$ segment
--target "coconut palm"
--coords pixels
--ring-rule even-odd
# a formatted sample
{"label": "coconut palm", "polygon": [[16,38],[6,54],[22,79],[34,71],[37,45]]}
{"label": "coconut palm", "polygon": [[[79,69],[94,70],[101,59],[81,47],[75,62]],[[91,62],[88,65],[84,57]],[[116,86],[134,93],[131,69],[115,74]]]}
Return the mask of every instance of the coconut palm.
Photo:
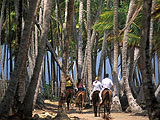
{"label": "coconut palm", "polygon": [[89,95],[90,93],[92,89],[91,90],[92,86],[91,88],[92,84],[92,70],[91,55],[91,32],[90,27],[91,29],[91,25],[90,14],[91,16],[90,11],[90,0],[87,0],[87,61],[88,75],[88,87]]}
{"label": "coconut palm", "polygon": [[154,94],[154,90],[153,86],[154,86],[152,82],[152,74],[150,70],[151,70],[151,57],[149,47],[150,41],[149,43],[150,28],[151,14],[151,10],[152,0],[143,0],[143,14],[142,19],[142,31],[141,44],[141,49],[140,53],[141,57],[141,61],[143,61],[141,66],[142,68],[142,70],[143,86],[145,101],[146,101],[146,105],[149,115],[149,119],[152,120],[156,120],[160,118],[160,109],[157,101]]}
{"label": "coconut palm", "polygon": [[115,0],[113,2],[114,11],[113,9],[113,13],[114,15],[113,18],[113,23],[114,21],[113,28],[113,33],[114,37],[113,46],[114,50],[113,57],[113,74],[112,72],[113,76],[113,81],[115,85],[114,87],[113,98],[113,107],[111,107],[117,111],[121,111],[121,106],[119,98],[119,91],[118,76],[118,43],[117,39],[118,33],[118,9],[117,11],[118,7],[118,3],[117,2],[119,1]]}
{"label": "coconut palm", "polygon": [[125,89],[128,100],[129,106],[132,112],[142,112],[142,110],[140,106],[138,105],[134,99],[130,89],[127,75],[127,65],[126,60],[127,62],[126,58],[127,54],[127,42],[129,29],[129,25],[128,27],[127,24],[128,24],[130,19],[133,14],[134,7],[135,3],[135,0],[131,0],[130,2],[128,14],[126,22],[126,24],[127,27],[124,32],[123,44],[122,53],[122,76],[124,81]]}
{"label": "coconut palm", "polygon": [[[6,120],[8,118],[10,106],[16,91],[17,86],[19,78],[23,80],[24,77],[26,63],[28,50],[29,48],[30,40],[30,36],[33,25],[33,20],[34,22],[35,17],[38,7],[39,0],[36,0],[32,2],[32,5],[30,1],[30,7],[27,14],[25,23],[24,27],[24,31],[22,37],[22,41],[19,48],[19,52],[17,58],[17,62],[16,60],[14,71],[11,78],[12,79],[9,85],[5,95],[0,105],[0,119],[2,120]],[[18,79],[17,77],[18,74]],[[21,78],[22,76],[23,78]]]}

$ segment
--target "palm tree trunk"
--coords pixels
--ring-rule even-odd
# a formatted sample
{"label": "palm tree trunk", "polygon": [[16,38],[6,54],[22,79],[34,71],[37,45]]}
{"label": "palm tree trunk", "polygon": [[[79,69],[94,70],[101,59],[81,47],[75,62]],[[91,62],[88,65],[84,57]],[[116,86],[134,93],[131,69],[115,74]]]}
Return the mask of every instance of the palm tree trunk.
{"label": "palm tree trunk", "polygon": [[52,0],[45,0],[44,2],[44,6],[43,23],[43,27],[41,36],[40,41],[41,41],[40,46],[38,53],[38,55],[36,61],[35,67],[33,73],[33,77],[32,75],[31,81],[26,94],[24,100],[24,101],[20,109],[19,110],[20,113],[23,113],[24,117],[27,118],[32,116],[33,101],[35,93],[35,91],[38,81],[41,66],[43,59],[44,54],[46,46],[46,39],[48,34],[48,30],[50,21],[51,10],[52,6]]}
{"label": "palm tree trunk", "polygon": [[113,28],[114,40],[114,51],[113,66],[113,74],[112,72],[113,76],[113,83],[116,85],[114,85],[113,100],[112,109],[116,111],[120,111],[122,110],[119,98],[119,91],[118,76],[118,44],[117,40],[118,28],[118,13],[117,8],[118,10],[117,0],[115,0],[113,1],[114,13],[114,19],[113,17],[114,24]]}
{"label": "palm tree trunk", "polygon": [[[104,31],[103,41],[102,46],[101,54],[100,59],[98,72],[98,76],[101,80],[102,74],[102,70],[104,58],[106,53],[107,43],[107,38],[108,34],[107,31]],[[105,67],[105,66],[104,65],[104,67]]]}
{"label": "palm tree trunk", "polygon": [[78,48],[77,46],[78,50],[78,78],[82,77],[81,76],[82,67],[83,63],[82,65],[83,61],[82,56],[83,58],[82,53],[83,55],[82,50],[82,25],[83,19],[82,21],[83,15],[83,0],[80,0],[79,11],[79,35],[78,39],[79,37],[78,42]]}
{"label": "palm tree trunk", "polygon": [[88,66],[87,64],[88,70],[88,89],[89,95],[92,89],[92,68],[91,53],[91,34],[90,27],[91,29],[90,16],[90,0],[87,0],[87,62]]}
{"label": "palm tree trunk", "polygon": [[160,117],[160,109],[157,101],[154,94],[154,90],[152,80],[152,74],[150,70],[151,70],[151,57],[149,47],[150,41],[149,43],[150,26],[151,14],[152,0],[143,0],[143,4],[142,25],[142,34],[140,46],[141,46],[141,51],[140,49],[141,57],[141,61],[144,61],[141,64],[142,70],[143,86],[144,94],[146,102],[146,107],[148,111],[149,117],[150,120],[158,120]]}
{"label": "palm tree trunk", "polygon": [[33,108],[34,108],[36,103],[37,97],[40,92],[41,81],[42,77],[42,65],[43,67],[42,63],[41,66],[40,71],[37,84],[35,91],[33,102]]}
{"label": "palm tree trunk", "polygon": [[[39,0],[35,0],[34,2],[33,0],[31,5],[30,3],[30,9],[29,9],[27,14],[25,23],[24,30],[22,37],[22,41],[19,48],[19,52],[17,58],[17,62],[16,60],[14,71],[12,75],[10,83],[5,95],[0,105],[0,119],[2,120],[6,120],[8,117],[8,115],[11,103],[15,94],[18,82],[18,81],[20,78],[25,72],[26,63],[28,50],[30,43],[30,36],[33,25],[33,21],[34,21],[38,6]],[[17,75],[19,76],[17,79]]]}
{"label": "palm tree trunk", "polygon": [[160,84],[155,92],[155,96],[157,99],[157,101],[160,101]]}
{"label": "palm tree trunk", "polygon": [[136,98],[138,94],[136,89],[135,82],[133,78],[134,73],[136,68],[137,63],[140,56],[139,53],[139,49],[137,48],[133,48],[135,49],[131,49],[130,59],[131,59],[129,70],[129,75],[128,79],[130,80],[129,83],[130,86],[135,96]]}
{"label": "palm tree trunk", "polygon": [[135,0],[131,0],[130,3],[129,7],[128,14],[126,22],[126,25],[127,27],[126,28],[124,32],[123,44],[122,53],[122,76],[124,81],[125,89],[128,100],[129,106],[132,112],[142,112],[142,110],[140,106],[138,105],[134,99],[132,94],[130,88],[127,75],[127,65],[126,63],[127,49],[128,44],[127,46],[128,35],[129,29],[130,26],[128,26],[127,25],[128,24],[130,19],[133,14],[133,8],[135,4]]}
{"label": "palm tree trunk", "polygon": [[[1,41],[2,37],[1,38],[2,30],[2,26],[3,22],[4,12],[5,8],[6,0],[3,0],[2,4],[1,13],[0,17],[1,15],[0,20],[0,58],[1,68],[2,82],[1,80],[2,83],[0,83],[0,87],[2,91],[2,84],[4,84],[5,79],[4,74],[3,60],[2,57],[1,45]],[[3,93],[2,92],[2,94],[3,94]]]}
{"label": "palm tree trunk", "polygon": [[[100,13],[101,13],[102,6],[103,0],[99,0],[98,8],[95,19],[95,22],[98,21]],[[91,48],[92,50],[95,40],[96,34],[96,30],[94,28],[92,33],[91,40]]]}

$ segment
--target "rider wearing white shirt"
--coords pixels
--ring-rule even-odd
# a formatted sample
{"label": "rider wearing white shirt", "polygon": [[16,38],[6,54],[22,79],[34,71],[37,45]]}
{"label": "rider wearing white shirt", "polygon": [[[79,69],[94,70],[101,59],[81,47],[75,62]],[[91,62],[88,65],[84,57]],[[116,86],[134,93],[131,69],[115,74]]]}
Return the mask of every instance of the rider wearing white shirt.
{"label": "rider wearing white shirt", "polygon": [[104,79],[102,81],[102,88],[99,94],[99,96],[102,103],[102,95],[101,97],[102,91],[106,88],[107,88],[112,91],[113,85],[113,84],[112,80],[108,78],[109,76],[109,74],[105,74]]}
{"label": "rider wearing white shirt", "polygon": [[97,76],[95,80],[93,83],[93,89],[91,93],[90,94],[90,99],[92,102],[92,95],[94,91],[101,91],[102,86],[100,80],[99,82],[99,78]]}

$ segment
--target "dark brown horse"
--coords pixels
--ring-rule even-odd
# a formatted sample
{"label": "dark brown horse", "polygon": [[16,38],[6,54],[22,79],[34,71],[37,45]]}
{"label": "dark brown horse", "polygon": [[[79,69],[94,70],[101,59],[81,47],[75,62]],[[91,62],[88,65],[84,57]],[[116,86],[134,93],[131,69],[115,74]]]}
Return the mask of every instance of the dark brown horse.
{"label": "dark brown horse", "polygon": [[94,91],[92,95],[92,99],[94,112],[94,116],[97,117],[97,113],[99,109],[99,118],[100,116],[100,103],[99,92],[101,91]]}
{"label": "dark brown horse", "polygon": [[82,113],[82,110],[84,103],[85,92],[83,91],[78,91],[77,95],[76,93],[75,106],[77,102],[78,104],[80,113]]}
{"label": "dark brown horse", "polygon": [[102,100],[103,100],[100,106],[104,105],[104,118],[106,118],[105,113],[107,110],[107,117],[110,113],[110,112],[112,101],[112,93],[109,89],[105,89],[104,91],[103,89],[102,96]]}
{"label": "dark brown horse", "polygon": [[69,112],[69,108],[71,101],[72,103],[73,93],[74,95],[73,90],[72,88],[68,88],[67,90],[66,88],[66,95],[65,99],[67,103],[67,109]]}

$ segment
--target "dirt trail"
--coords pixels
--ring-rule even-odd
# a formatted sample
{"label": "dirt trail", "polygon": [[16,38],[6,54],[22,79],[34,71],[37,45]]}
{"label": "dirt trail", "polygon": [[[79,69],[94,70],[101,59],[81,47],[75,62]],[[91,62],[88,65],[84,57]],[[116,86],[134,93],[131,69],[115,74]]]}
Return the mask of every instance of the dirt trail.
{"label": "dirt trail", "polygon": [[[93,110],[92,108],[88,109],[84,109],[82,114],[79,113],[78,108],[74,107],[73,106],[69,112],[67,112],[67,114],[71,119],[72,120],[105,120],[102,117],[103,116],[101,112],[101,117],[95,117],[94,118]],[[59,103],[55,102],[52,102],[48,100],[45,100],[45,106],[47,107],[42,110],[34,110],[33,113],[33,117],[36,114],[38,114],[40,118],[46,118],[48,115],[50,118],[54,118],[56,116],[57,112],[57,107],[58,109],[57,104]],[[109,120],[149,120],[147,116],[134,116],[129,113],[112,113],[112,111],[110,117],[111,119]]]}

